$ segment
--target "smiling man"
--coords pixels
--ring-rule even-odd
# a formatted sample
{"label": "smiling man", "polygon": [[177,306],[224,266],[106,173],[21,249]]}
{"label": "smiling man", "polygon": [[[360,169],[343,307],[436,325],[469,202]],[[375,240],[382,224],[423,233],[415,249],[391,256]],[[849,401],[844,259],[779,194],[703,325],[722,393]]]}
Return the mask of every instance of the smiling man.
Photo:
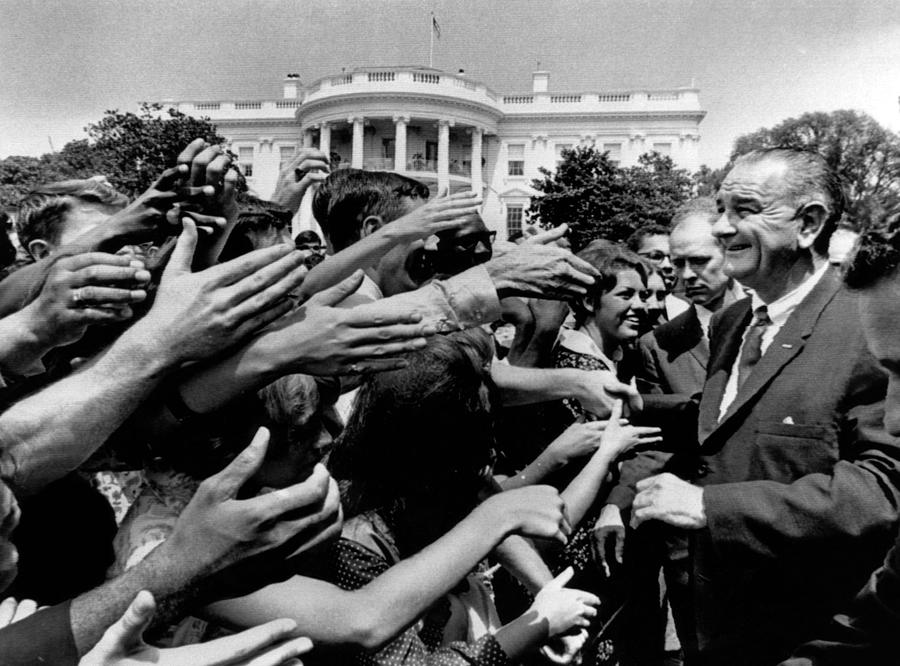
{"label": "smiling man", "polygon": [[657,521],[688,530],[696,648],[688,663],[740,665],[778,663],[797,645],[821,633],[832,614],[856,592],[883,557],[894,534],[900,502],[900,440],[885,432],[882,421],[887,378],[866,346],[858,312],[858,295],[847,290],[824,256],[830,236],[843,211],[843,199],[839,181],[818,154],[785,149],[755,151],[738,159],[718,193],[719,217],[712,229],[725,250],[725,272],[755,292],[712,317],[707,380],[699,403],[698,447],[683,447],[668,463],[682,478],[666,473],[638,482],[632,523]]}

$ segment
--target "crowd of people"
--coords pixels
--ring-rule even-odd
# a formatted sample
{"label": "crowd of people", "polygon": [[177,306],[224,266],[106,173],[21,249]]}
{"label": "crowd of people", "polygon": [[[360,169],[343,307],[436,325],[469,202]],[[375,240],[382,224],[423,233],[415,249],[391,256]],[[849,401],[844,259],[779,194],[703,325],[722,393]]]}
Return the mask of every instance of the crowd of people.
{"label": "crowd of people", "polygon": [[[400,173],[330,168],[326,154],[305,148],[285,167],[270,202],[247,193],[227,151],[198,139],[141,195],[129,201],[102,177],[45,184],[24,197],[15,212],[0,290],[0,663],[101,665],[340,664],[432,666],[557,663],[813,666],[900,662],[900,522],[900,217],[875,221],[840,265],[828,260],[829,240],[844,216],[842,184],[819,155],[791,149],[756,150],[737,159],[715,198],[694,198],[672,212],[669,225],[642,224],[624,245],[599,238],[572,252],[564,225],[496,242],[479,214],[483,201],[476,191],[438,192]],[[292,237],[292,222],[306,197],[324,238],[309,230]]]}

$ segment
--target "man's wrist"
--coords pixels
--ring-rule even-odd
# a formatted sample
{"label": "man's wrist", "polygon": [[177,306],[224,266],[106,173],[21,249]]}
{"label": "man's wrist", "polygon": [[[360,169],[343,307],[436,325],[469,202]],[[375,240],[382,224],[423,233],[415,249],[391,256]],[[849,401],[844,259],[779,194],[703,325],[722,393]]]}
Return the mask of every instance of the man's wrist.
{"label": "man's wrist", "polygon": [[508,277],[508,272],[504,267],[500,260],[493,260],[483,264],[492,282],[500,300],[507,297],[516,295],[514,282]]}

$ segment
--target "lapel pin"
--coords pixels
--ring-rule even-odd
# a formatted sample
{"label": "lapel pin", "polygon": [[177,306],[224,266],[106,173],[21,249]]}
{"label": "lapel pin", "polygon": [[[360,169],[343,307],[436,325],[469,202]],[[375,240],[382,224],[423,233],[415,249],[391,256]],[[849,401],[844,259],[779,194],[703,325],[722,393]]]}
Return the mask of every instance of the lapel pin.
{"label": "lapel pin", "polygon": [[794,425],[794,421],[792,417],[788,416],[783,419],[782,423],[785,424],[790,425]]}
{"label": "lapel pin", "polygon": [[792,349],[794,345],[790,344],[782,344],[781,346],[786,349]]}

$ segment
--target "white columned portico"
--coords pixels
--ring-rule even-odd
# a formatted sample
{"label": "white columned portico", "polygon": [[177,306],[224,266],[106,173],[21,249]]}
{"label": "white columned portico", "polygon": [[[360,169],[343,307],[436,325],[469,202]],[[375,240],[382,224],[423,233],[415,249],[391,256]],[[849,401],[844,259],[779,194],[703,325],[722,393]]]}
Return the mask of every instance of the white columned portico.
{"label": "white columned portico", "polygon": [[482,150],[483,130],[479,127],[473,127],[471,130],[472,143],[470,160],[471,164],[470,174],[472,190],[481,195],[484,188],[482,172]]}
{"label": "white columned portico", "polygon": [[437,175],[437,185],[439,193],[449,189],[449,128],[454,125],[454,121],[446,119],[442,119],[438,121],[438,152]]}
{"label": "white columned portico", "polygon": [[329,123],[324,122],[319,125],[320,134],[319,143],[319,150],[330,156],[331,148],[331,127]]}
{"label": "white columned portico", "polygon": [[401,172],[406,172],[407,154],[407,128],[410,118],[410,116],[396,115],[392,117],[395,124],[395,140],[394,163],[394,171]]}
{"label": "white columned portico", "polygon": [[361,116],[349,116],[347,121],[353,124],[351,168],[362,169],[364,161],[364,118]]}

